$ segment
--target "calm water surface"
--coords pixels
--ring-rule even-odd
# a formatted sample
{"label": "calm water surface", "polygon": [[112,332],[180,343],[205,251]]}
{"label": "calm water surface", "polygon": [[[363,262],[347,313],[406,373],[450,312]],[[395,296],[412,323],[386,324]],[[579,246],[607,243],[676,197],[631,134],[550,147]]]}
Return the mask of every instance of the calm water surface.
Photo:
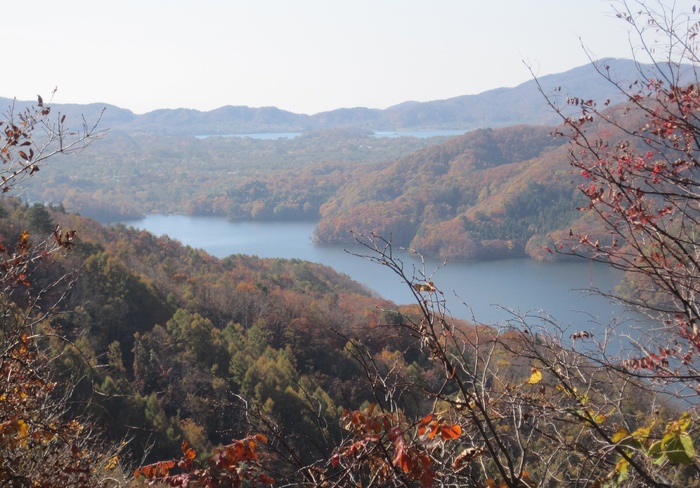
{"label": "calm water surface", "polygon": [[[434,273],[433,280],[449,299],[449,308],[452,315],[488,323],[500,322],[513,318],[509,309],[522,314],[538,314],[543,310],[564,325],[570,324],[572,328],[594,330],[593,317],[604,323],[623,313],[624,309],[599,296],[591,295],[585,291],[592,286],[610,292],[619,281],[622,275],[606,267],[582,261],[571,263],[540,263],[525,258],[483,262],[451,261]],[[174,215],[152,215],[142,220],[122,222],[128,226],[145,229],[157,235],[165,234],[195,248],[201,248],[217,258],[239,253],[274,258],[296,258],[325,264],[366,285],[383,297],[398,303],[411,303],[412,297],[409,288],[387,269],[352,254],[364,251],[360,246],[315,246],[311,239],[315,222],[230,222],[224,218]],[[421,264],[406,254],[401,254],[408,271]],[[442,261],[426,259],[425,265],[428,274],[440,266]]]}

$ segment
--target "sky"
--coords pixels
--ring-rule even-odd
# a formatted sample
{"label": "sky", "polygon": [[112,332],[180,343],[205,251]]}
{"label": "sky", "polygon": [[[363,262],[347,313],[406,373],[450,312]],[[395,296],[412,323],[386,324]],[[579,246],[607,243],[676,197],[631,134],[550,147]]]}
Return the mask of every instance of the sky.
{"label": "sky", "polygon": [[432,101],[481,92],[498,87],[515,86],[532,78],[527,65],[539,76],[563,71],[589,63],[585,48],[595,57],[631,57],[626,24],[614,16],[610,0],[248,0],[20,0],[4,3],[0,35],[4,64],[0,96],[33,101],[39,93],[47,100],[56,86],[53,103],[108,103],[140,113],[163,108],[189,108],[206,111],[226,105],[273,106],[296,113],[312,114],[344,107],[385,108],[406,101]]}

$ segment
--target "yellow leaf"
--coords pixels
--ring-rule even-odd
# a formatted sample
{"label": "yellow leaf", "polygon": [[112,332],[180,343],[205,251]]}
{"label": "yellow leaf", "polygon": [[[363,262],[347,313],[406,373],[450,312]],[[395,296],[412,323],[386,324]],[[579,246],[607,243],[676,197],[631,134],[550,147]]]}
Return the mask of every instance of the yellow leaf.
{"label": "yellow leaf", "polygon": [[678,430],[682,431],[680,432],[685,432],[689,427],[691,423],[691,420],[690,416],[688,412],[683,412],[683,413],[677,422],[675,423]]}
{"label": "yellow leaf", "polygon": [[23,438],[27,437],[27,436],[29,429],[29,425],[23,420],[21,419],[17,421],[17,432],[19,435],[19,437]]}
{"label": "yellow leaf", "polygon": [[109,470],[113,470],[117,467],[119,463],[119,459],[117,455],[113,455],[107,462],[105,465],[105,469]]}
{"label": "yellow leaf", "polygon": [[651,424],[647,427],[641,427],[636,430],[631,434],[633,438],[637,440],[642,441],[646,440],[649,436],[651,430],[654,425],[655,421],[652,420]]}
{"label": "yellow leaf", "polygon": [[536,368],[532,367],[532,373],[529,379],[528,378],[527,384],[535,384],[539,383],[542,379],[542,375],[541,371]]}
{"label": "yellow leaf", "polygon": [[625,481],[628,477],[628,473],[629,461],[623,458],[621,458],[618,462],[615,467],[615,471],[617,474],[617,482]]}
{"label": "yellow leaf", "polygon": [[625,428],[623,427],[619,427],[618,429],[612,437],[612,439],[611,439],[613,443],[617,443],[625,439],[630,436],[630,435],[629,431]]}
{"label": "yellow leaf", "polygon": [[600,414],[594,417],[594,422],[597,424],[601,424],[606,420],[608,416],[604,413],[600,413]]}

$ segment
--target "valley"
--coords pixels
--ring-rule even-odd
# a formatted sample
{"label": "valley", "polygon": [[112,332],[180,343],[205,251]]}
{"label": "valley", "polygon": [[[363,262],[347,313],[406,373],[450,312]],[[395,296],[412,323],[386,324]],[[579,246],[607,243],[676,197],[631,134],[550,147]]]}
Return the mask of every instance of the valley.
{"label": "valley", "polygon": [[[396,111],[419,110],[411,103],[380,112],[385,121],[378,125],[364,110],[349,110],[356,115],[343,118],[334,113],[316,115],[317,125],[299,125],[292,117],[267,110],[275,124],[261,123],[268,118],[243,118],[243,108],[193,114],[169,110],[129,117],[123,110],[107,106],[102,123],[112,123],[107,136],[95,142],[87,152],[76,154],[70,164],[53,164],[23,190],[24,199],[62,205],[66,210],[107,222],[160,214],[218,216],[237,221],[306,220],[319,221],[314,236],[318,244],[353,242],[350,231],[391,235],[395,245],[413,248],[427,256],[455,259],[498,259],[528,256],[539,260],[556,258],[543,250],[548,244],[548,235],[578,226],[581,232],[597,237],[601,232],[575,210],[583,202],[576,187],[584,180],[569,169],[566,139],[553,137],[554,125],[522,125],[536,121],[555,122],[545,104],[537,103],[535,119],[508,107],[512,124],[495,123],[490,114],[501,112],[496,100],[542,100],[533,81],[517,88],[501,89],[468,99],[490,104],[490,111],[456,108],[473,118],[473,124],[452,118],[442,108],[447,101],[419,104],[424,121],[442,116],[440,124],[391,118]],[[586,82],[594,72],[590,66],[540,80],[544,87],[571,81],[568,92],[588,96],[613,96],[614,86]],[[234,129],[291,131],[302,130],[296,137],[272,138],[216,136],[199,137],[195,134],[231,134]],[[423,135],[446,125],[462,135],[423,137],[406,135],[423,127]],[[620,60],[609,61],[623,78],[634,66]],[[69,107],[68,111],[82,109],[90,116],[97,117],[96,106]],[[392,137],[376,137],[375,128],[392,129]],[[173,134],[174,127],[186,127],[190,134]],[[218,129],[206,125],[215,120],[222,124]]]}

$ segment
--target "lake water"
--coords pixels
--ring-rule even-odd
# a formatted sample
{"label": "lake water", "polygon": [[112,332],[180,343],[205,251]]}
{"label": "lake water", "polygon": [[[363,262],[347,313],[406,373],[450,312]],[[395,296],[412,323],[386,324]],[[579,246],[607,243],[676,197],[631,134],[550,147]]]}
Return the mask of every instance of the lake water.
{"label": "lake water", "polygon": [[[603,324],[624,313],[624,308],[598,296],[586,292],[592,285],[604,291],[611,291],[621,279],[621,274],[607,267],[584,261],[569,263],[540,263],[526,258],[483,262],[451,261],[434,273],[433,281],[446,295],[450,312],[455,316],[485,323],[503,322],[513,317],[510,309],[522,314],[539,315],[543,310],[563,325],[571,325],[571,330],[598,330],[593,322],[599,321]],[[397,303],[411,303],[413,298],[408,286],[386,268],[351,254],[364,251],[360,246],[318,246],[313,244],[311,238],[315,222],[231,222],[223,218],[214,217],[170,215],[152,215],[142,220],[123,222],[127,226],[145,229],[157,235],[165,234],[195,248],[201,248],[218,258],[238,253],[277,258],[296,258],[325,264],[366,285],[380,295]],[[409,272],[421,263],[406,254],[400,254]],[[425,263],[428,274],[441,265],[443,261],[426,259]]]}

